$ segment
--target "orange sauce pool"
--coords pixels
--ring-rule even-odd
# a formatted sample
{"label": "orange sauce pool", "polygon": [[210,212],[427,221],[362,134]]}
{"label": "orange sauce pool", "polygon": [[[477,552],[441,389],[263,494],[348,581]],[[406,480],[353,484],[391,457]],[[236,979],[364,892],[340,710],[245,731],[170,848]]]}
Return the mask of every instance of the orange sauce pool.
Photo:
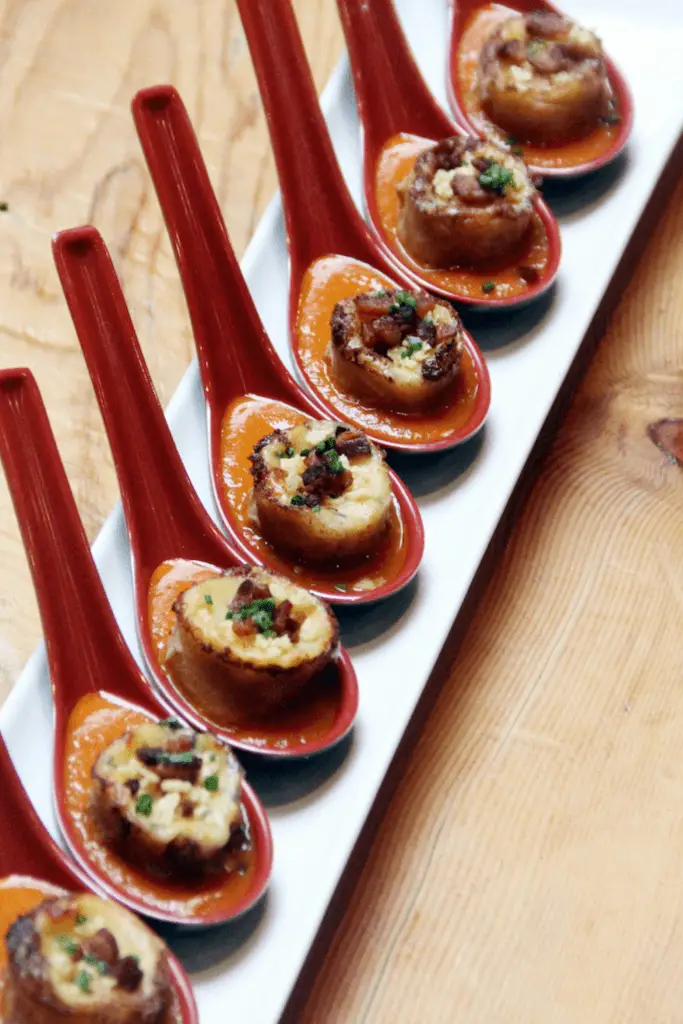
{"label": "orange sauce pool", "polygon": [[298,307],[296,335],[299,361],[305,375],[313,387],[337,412],[340,418],[366,431],[381,442],[420,445],[446,438],[469,423],[474,410],[479,385],[478,374],[468,350],[463,353],[460,373],[450,401],[421,416],[388,411],[371,406],[343,391],[334,379],[328,353],[331,335],[330,320],[334,306],[343,299],[366,292],[397,287],[390,279],[366,264],[348,257],[335,255],[319,258],[308,268],[303,278]]}
{"label": "orange sauce pool", "polygon": [[[506,140],[507,134],[493,124],[482,110],[477,89],[477,79],[480,53],[486,40],[499,24],[517,11],[501,4],[490,4],[474,10],[467,21],[463,30],[453,73],[457,77],[461,99],[466,112],[477,125],[499,139]],[[524,161],[540,169],[567,168],[577,167],[597,159],[610,149],[619,133],[621,125],[602,122],[587,136],[558,145],[543,145],[519,144]]]}
{"label": "orange sauce pool", "polygon": [[176,884],[155,878],[126,863],[119,855],[102,842],[91,804],[92,783],[91,775],[94,765],[102,750],[127,730],[148,720],[143,714],[107,700],[96,694],[89,694],[79,701],[69,718],[65,749],[64,779],[67,810],[87,859],[115,884],[123,889],[133,898],[151,902],[158,910],[187,918],[224,911],[228,913],[250,890],[256,862],[255,837],[251,835],[252,849],[244,855],[245,870],[211,878],[192,886]]}
{"label": "orange sauce pool", "polygon": [[[300,699],[278,710],[277,715],[247,725],[209,719],[230,738],[264,749],[296,751],[305,752],[307,747],[328,736],[332,731],[341,702],[341,687],[336,667],[332,665],[308,686]],[[176,684],[172,671],[165,667],[164,662],[169,638],[175,623],[174,602],[180,594],[194,584],[219,574],[220,570],[195,562],[180,559],[163,562],[155,572],[150,583],[148,612],[154,654],[162,671],[171,685],[185,701],[183,691]],[[197,712],[205,717],[202,708],[196,707]]]}
{"label": "orange sauce pool", "polygon": [[[549,261],[549,244],[546,230],[538,213],[534,212],[530,231],[517,251],[506,256],[504,260],[474,268],[433,269],[416,262],[404,247],[398,235],[398,225],[400,205],[396,187],[410,172],[419,154],[432,145],[434,141],[401,133],[388,141],[379,156],[376,173],[376,195],[377,209],[387,241],[402,261],[435,286],[472,299],[505,298],[522,294],[529,289],[529,284],[520,273],[520,267],[533,268],[539,278],[545,276]],[[487,293],[483,292],[483,285],[491,280],[496,284],[495,289]]]}
{"label": "orange sauce pool", "polygon": [[290,562],[278,555],[274,548],[262,537],[251,515],[253,481],[250,471],[249,457],[255,444],[276,429],[287,429],[309,418],[282,403],[258,397],[245,396],[236,400],[226,410],[221,429],[221,474],[226,502],[230,508],[233,522],[254,553],[272,568],[309,589],[317,589],[364,592],[382,586],[396,578],[404,567],[407,553],[407,543],[396,501],[392,509],[390,525],[386,542],[375,554],[350,568],[332,568],[328,571]]}

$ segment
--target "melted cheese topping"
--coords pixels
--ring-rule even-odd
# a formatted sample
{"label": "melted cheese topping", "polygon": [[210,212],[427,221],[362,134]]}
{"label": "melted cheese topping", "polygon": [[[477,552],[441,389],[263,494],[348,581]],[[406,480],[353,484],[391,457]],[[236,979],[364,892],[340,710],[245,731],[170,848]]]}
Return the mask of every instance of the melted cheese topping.
{"label": "melted cheese topping", "polygon": [[[583,46],[586,50],[586,59],[575,63],[570,70],[564,70],[549,74],[541,74],[527,61],[521,64],[511,63],[499,59],[487,70],[486,79],[492,73],[498,88],[522,92],[533,90],[537,92],[546,92],[581,80],[585,75],[594,72],[589,62],[602,57],[602,47],[599,39],[593,32],[573,22],[568,24],[567,40]],[[503,23],[499,30],[500,38],[504,41],[520,41],[525,47],[537,41],[529,37],[523,16],[515,16]],[[551,45],[554,40],[547,40]]]}
{"label": "melted cheese topping", "polygon": [[[513,179],[505,186],[504,200],[516,210],[526,207],[530,207],[535,191],[526,166],[522,160],[493,144],[487,143],[464,153],[462,165],[450,170],[440,169],[436,171],[433,180],[434,194],[443,201],[450,201],[454,199],[453,183],[456,177],[478,179],[481,173],[471,162],[475,159],[487,159],[511,171]],[[495,192],[491,192],[492,204],[499,198]]]}
{"label": "melted cheese topping", "polygon": [[[377,446],[370,442],[371,453],[366,456],[355,456],[351,462],[344,454],[339,457],[342,467],[351,473],[351,483],[339,497],[324,496],[318,513],[302,505],[297,510],[297,515],[316,516],[316,522],[329,530],[345,533],[359,528],[385,514],[391,501],[391,483],[388,470],[381,452]],[[290,505],[292,497],[301,490],[303,474],[306,468],[305,457],[299,453],[311,449],[332,435],[340,424],[336,421],[308,421],[287,431],[287,442],[273,441],[262,449],[262,455],[269,470],[269,480],[273,493],[281,505]],[[292,447],[297,454],[283,458],[282,453]]]}
{"label": "melted cheese topping", "polygon": [[[105,750],[95,766],[95,776],[114,788],[112,795],[116,805],[123,809],[127,818],[165,844],[179,838],[193,839],[202,846],[219,850],[227,844],[234,826],[240,819],[241,770],[230,750],[209,733],[191,733],[189,729],[177,730],[168,725],[149,722],[129,731]],[[143,765],[135,753],[142,747],[164,748],[170,739],[188,735],[194,735],[194,745],[189,753],[202,759],[195,783],[180,779],[161,779],[154,765]],[[125,783],[133,779],[140,784],[134,795]],[[184,811],[191,804],[192,815],[186,816]]]}
{"label": "melted cheese topping", "polygon": [[[181,598],[182,612],[202,642],[217,652],[228,650],[237,658],[258,667],[293,668],[305,661],[313,660],[330,647],[334,632],[333,623],[324,604],[306,590],[280,576],[255,567],[249,577],[256,582],[267,584],[277,604],[289,599],[293,606],[291,615],[300,625],[296,642],[286,633],[280,636],[268,636],[260,632],[247,636],[235,635],[232,618],[226,618],[231,603],[245,575],[228,572],[201,582],[184,592]],[[181,632],[176,627],[168,645],[167,658],[177,654],[183,644]]]}
{"label": "melted cheese topping", "polygon": [[67,1005],[75,1007],[92,1007],[93,1002],[114,1002],[127,994],[116,986],[116,979],[98,969],[98,965],[82,960],[75,961],[68,951],[70,943],[81,944],[102,929],[108,930],[116,940],[120,958],[135,956],[143,975],[137,994],[151,995],[163,946],[159,939],[137,920],[135,916],[118,905],[89,894],[67,897],[68,911],[56,920],[43,910],[36,915],[35,926],[41,942],[41,952],[47,966],[48,977],[56,994]]}

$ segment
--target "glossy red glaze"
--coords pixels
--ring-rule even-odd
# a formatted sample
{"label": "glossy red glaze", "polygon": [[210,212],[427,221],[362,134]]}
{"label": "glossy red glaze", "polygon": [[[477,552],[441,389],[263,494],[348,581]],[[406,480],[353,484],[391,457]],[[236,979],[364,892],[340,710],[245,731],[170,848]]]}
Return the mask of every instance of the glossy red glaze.
{"label": "glossy red glaze", "polygon": [[[227,235],[225,224],[188,113],[177,90],[171,86],[159,86],[139,91],[132,104],[136,126],[174,248],[193,327],[206,403],[214,496],[230,540],[240,557],[282,571],[282,559],[267,559],[249,539],[236,516],[233,490],[226,488],[223,478],[221,433],[225,412],[233,401],[250,393],[282,402],[314,418],[325,418],[326,412],[297,385],[280,360],[265,331]],[[424,532],[418,506],[401,480],[392,472],[392,483],[404,527],[410,537],[410,555],[400,573],[385,585],[368,591],[340,593],[334,586],[334,570],[329,573],[331,584],[310,587],[314,593],[334,604],[356,604],[372,602],[390,596],[407,584],[417,572],[424,548]]]}
{"label": "glossy red glaze", "polygon": [[0,734],[0,779],[3,795],[0,804],[0,833],[3,837],[0,846],[0,878],[13,874],[30,876],[67,889],[79,889],[88,884],[85,877],[56,844],[41,822],[28,797],[14,766],[4,740]]}
{"label": "glossy red glaze", "polygon": [[[396,287],[422,288],[419,278],[408,271],[389,247],[366,227],[346,186],[330,140],[290,0],[237,0],[263,99],[280,181],[290,255],[290,336],[297,365],[327,416],[339,416],[333,405],[312,383],[300,355],[296,329],[300,294],[306,271],[318,258],[338,254],[369,264],[391,278]],[[473,436],[481,427],[490,405],[490,382],[487,367],[474,340],[465,331],[465,343],[479,374],[480,396],[466,425],[453,432],[449,439],[417,446],[378,438],[380,444],[398,450],[427,452],[454,446]]]}
{"label": "glossy red glaze", "polygon": [[[161,669],[154,653],[149,615],[150,586],[157,568],[170,559],[194,560],[224,569],[240,565],[243,561],[209,517],[196,494],[175,445],[153,387],[108,250],[95,228],[85,227],[62,232],[53,241],[54,258],[102,412],[118,476],[131,547],[139,637],[150,670],[167,703],[196,726],[208,729],[235,747],[263,754],[283,754],[269,745],[255,745],[240,732],[222,730],[187,705]],[[340,681],[340,713],[318,750],[335,745],[350,728],[358,706],[357,680],[351,661],[346,655],[337,663]]]}
{"label": "glossy red glaze", "polygon": [[[390,139],[403,133],[437,141],[450,136],[471,133],[451,120],[441,108],[426,85],[398,19],[392,0],[337,0],[350,58],[359,113],[363,128],[365,203],[374,232],[383,245],[389,245],[377,204],[377,170],[382,152]],[[482,294],[475,299],[471,295],[438,286],[430,277],[420,275],[414,262],[404,265],[407,272],[417,277],[424,289],[465,304],[502,309],[525,304],[544,293],[553,283],[559,266],[561,250],[559,227],[547,204],[539,197],[535,204],[548,237],[549,259],[544,273],[520,294],[503,298]]]}
{"label": "glossy red glaze", "polygon": [[[137,913],[179,924],[188,924],[187,917],[159,913],[153,905],[129,897],[126,890],[101,873],[89,858],[66,805],[64,768],[70,716],[81,699],[97,692],[112,703],[132,708],[149,718],[167,717],[170,706],[155,696],[125,643],[108,602],[77,511],[37,385],[27,369],[0,371],[0,452],[34,580],[45,637],[55,713],[54,789],[58,822],[80,871],[94,882],[97,888]],[[244,788],[251,829],[258,837],[263,854],[247,904],[252,906],[263,894],[272,865],[272,841],[265,813],[248,785]],[[232,919],[248,908],[240,904],[218,918],[196,915],[190,923],[203,926]]]}
{"label": "glossy red glaze", "polygon": [[[615,96],[621,119],[618,130],[605,148],[598,155],[570,166],[549,167],[544,163],[535,163],[531,155],[527,161],[528,167],[548,178],[572,178],[592,172],[614,160],[625,147],[632,132],[634,113],[633,98],[625,78],[610,58],[606,58],[609,79]],[[490,6],[490,0],[449,0],[451,16],[450,45],[447,79],[449,101],[456,119],[465,131],[483,135],[485,131],[477,125],[465,108],[457,69],[460,44],[463,32],[471,18],[481,9]],[[509,8],[511,13],[518,12],[524,14],[537,10],[546,10],[562,14],[561,9],[545,0],[505,0],[503,8]],[[548,153],[556,152],[561,159],[562,146],[544,147]]]}
{"label": "glossy red glaze", "polygon": [[[14,876],[26,886],[31,878],[68,891],[78,891],[87,887],[100,895],[99,886],[92,886],[92,880],[73,863],[56,844],[39,819],[22,785],[3,739],[0,734],[0,779],[4,796],[0,804],[0,833],[3,837],[0,846],[0,879]],[[199,1024],[199,1017],[189,978],[175,955],[168,951],[167,955],[175,989],[179,1000],[182,1024]]]}

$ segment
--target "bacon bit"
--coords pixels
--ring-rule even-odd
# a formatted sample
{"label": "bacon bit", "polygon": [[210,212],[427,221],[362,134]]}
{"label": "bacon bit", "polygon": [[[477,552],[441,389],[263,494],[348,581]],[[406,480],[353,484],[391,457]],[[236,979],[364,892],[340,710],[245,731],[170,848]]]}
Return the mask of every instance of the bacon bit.
{"label": "bacon bit", "polygon": [[357,456],[366,456],[371,454],[371,449],[370,444],[367,438],[361,431],[355,430],[346,431],[337,438],[335,447],[339,454],[351,459]]}
{"label": "bacon bit", "polygon": [[128,992],[135,992],[139,987],[143,978],[143,973],[136,958],[132,956],[128,956],[117,962],[114,973],[116,978],[118,988]]}
{"label": "bacon bit", "polygon": [[370,293],[359,296],[356,302],[357,313],[363,322],[370,321],[388,314],[389,309],[393,302],[393,298],[391,294],[384,294],[380,295]]}
{"label": "bacon bit", "polygon": [[247,637],[256,635],[259,632],[251,616],[243,619],[233,618],[232,622],[233,633],[237,636],[242,637]]}
{"label": "bacon bit", "polygon": [[230,605],[230,610],[234,611],[238,611],[244,606],[252,603],[256,600],[261,600],[273,597],[267,584],[256,583],[252,578],[246,578],[240,585]]}
{"label": "bacon bit", "polygon": [[115,937],[108,929],[102,928],[93,936],[82,941],[82,951],[84,955],[88,955],[102,961],[110,968],[117,963],[119,956],[119,950]]}
{"label": "bacon bit", "polygon": [[[541,47],[537,50],[530,51],[528,55],[528,61],[535,70],[541,74],[553,74],[570,69],[573,62],[566,47],[558,42],[553,44]],[[576,59],[583,59],[577,55]]]}
{"label": "bacon bit", "polygon": [[181,813],[183,818],[191,818],[194,813],[194,804],[188,800],[184,800],[181,804]]}
{"label": "bacon bit", "polygon": [[663,419],[649,425],[647,429],[648,434],[653,443],[671,459],[683,468],[683,419]]}
{"label": "bacon bit", "polygon": [[566,32],[568,26],[565,18],[561,15],[550,11],[539,10],[531,13],[526,16],[525,21],[527,32],[532,36],[543,39],[551,39],[557,35]]}
{"label": "bacon bit", "polygon": [[526,49],[523,43],[520,39],[505,40],[498,50],[499,56],[519,64],[523,63],[526,59]]}
{"label": "bacon bit", "polygon": [[129,790],[132,796],[136,796],[140,788],[140,780],[132,778],[134,779],[129,779],[124,783],[125,787]]}

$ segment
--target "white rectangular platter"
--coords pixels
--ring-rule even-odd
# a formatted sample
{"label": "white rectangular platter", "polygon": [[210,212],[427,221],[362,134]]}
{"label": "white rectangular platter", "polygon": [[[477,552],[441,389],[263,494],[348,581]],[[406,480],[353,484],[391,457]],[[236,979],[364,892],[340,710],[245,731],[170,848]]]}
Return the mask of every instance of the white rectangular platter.
{"label": "white rectangular platter", "polygon": [[[230,1017],[251,1024],[275,1024],[280,1016],[392,758],[526,460],[627,243],[679,135],[683,120],[683,2],[674,0],[566,0],[566,12],[597,29],[630,82],[636,102],[635,133],[625,161],[571,188],[552,203],[560,219],[564,249],[559,281],[551,299],[529,309],[473,328],[488,358],[492,382],[492,409],[482,436],[460,450],[427,460],[402,461],[397,466],[419,499],[427,535],[425,559],[416,585],[388,604],[342,617],[343,637],[353,656],[361,689],[360,711],[352,742],[334,754],[290,767],[253,771],[251,777],[268,806],[274,835],[275,861],[271,890],[262,908],[231,928],[179,938],[173,942],[193,977],[202,1024],[221,1024]],[[57,834],[51,799],[51,704],[44,650],[41,646],[31,659],[0,715],[0,724],[25,785],[51,833]],[[280,206],[276,200],[267,211],[242,264],[266,325],[283,359],[291,366],[286,339],[287,260]],[[188,470],[206,506],[212,510],[202,399],[196,366],[190,367],[169,408],[168,417]],[[397,0],[398,9],[429,84],[444,105],[448,0]],[[107,521],[94,549],[108,594],[126,638],[142,665],[135,633],[127,541],[120,506]],[[360,199],[360,139],[348,69],[344,61],[325,92],[324,108],[345,173],[356,198]]]}

